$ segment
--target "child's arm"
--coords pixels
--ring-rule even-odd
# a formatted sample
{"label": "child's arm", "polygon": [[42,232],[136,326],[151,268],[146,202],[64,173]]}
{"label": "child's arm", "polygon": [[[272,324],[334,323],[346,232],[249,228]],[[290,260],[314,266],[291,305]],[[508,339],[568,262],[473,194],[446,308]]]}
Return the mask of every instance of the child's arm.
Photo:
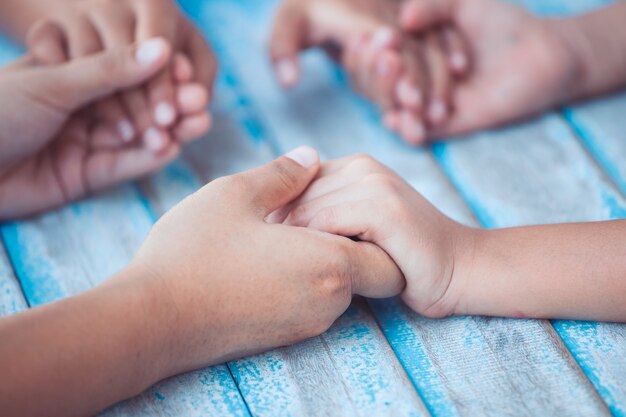
{"label": "child's arm", "polygon": [[346,236],[354,236],[382,247],[393,258],[404,273],[407,285],[402,298],[416,311],[431,317],[468,314],[516,317],[584,319],[614,321],[626,321],[626,221],[523,227],[498,230],[479,230],[463,226],[444,216],[392,171],[367,157],[352,157],[324,164],[321,176],[293,206],[285,223],[309,227]]}
{"label": "child's arm", "polygon": [[398,294],[404,286],[403,276],[386,253],[374,245],[300,228],[266,224],[264,217],[298,196],[316,175],[319,168],[319,157],[312,149],[300,148],[273,162],[255,170],[214,181],[182,202],[159,220],[130,266],[110,281],[84,294],[0,320],[0,411],[9,416],[91,415],[106,406],[139,393],[160,379],[182,372],[299,341],[323,333],[348,307],[354,294],[385,297]]}

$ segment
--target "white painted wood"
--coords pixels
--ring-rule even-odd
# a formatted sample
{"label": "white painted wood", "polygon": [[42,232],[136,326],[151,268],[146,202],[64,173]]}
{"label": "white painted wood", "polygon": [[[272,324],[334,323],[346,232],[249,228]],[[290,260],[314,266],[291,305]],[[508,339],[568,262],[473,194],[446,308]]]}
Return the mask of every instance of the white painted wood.
{"label": "white painted wood", "polygon": [[[395,300],[372,303],[388,339],[431,411],[436,415],[488,415],[515,414],[522,410],[528,414],[567,415],[605,415],[608,411],[574,361],[546,322],[473,318],[462,318],[438,321],[424,319],[404,309]],[[338,87],[334,71],[316,54],[309,54],[305,59],[304,70],[306,81],[293,91],[286,94],[278,90],[272,78],[262,47],[270,11],[268,4],[214,1],[195,13],[206,22],[230,22],[227,27],[216,23],[207,27],[218,47],[223,71],[231,73],[239,79],[254,102],[278,149],[285,151],[300,144],[316,146],[325,157],[333,158],[356,152],[372,153],[402,174],[407,180],[447,213],[465,223],[476,224],[471,215],[433,160],[428,152],[410,149],[384,132],[370,110]]]}

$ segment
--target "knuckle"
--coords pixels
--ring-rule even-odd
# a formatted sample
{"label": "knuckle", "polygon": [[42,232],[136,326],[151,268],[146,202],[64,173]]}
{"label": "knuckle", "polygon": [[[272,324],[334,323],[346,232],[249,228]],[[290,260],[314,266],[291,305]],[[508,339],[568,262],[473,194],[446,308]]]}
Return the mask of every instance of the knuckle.
{"label": "knuckle", "polygon": [[383,192],[387,194],[397,192],[397,185],[395,180],[390,176],[384,173],[378,172],[367,174],[364,178],[364,182],[368,185],[373,189]]}
{"label": "knuckle", "polygon": [[347,168],[356,174],[365,175],[370,173],[379,172],[381,169],[382,165],[372,157],[366,154],[356,154],[352,159]]}

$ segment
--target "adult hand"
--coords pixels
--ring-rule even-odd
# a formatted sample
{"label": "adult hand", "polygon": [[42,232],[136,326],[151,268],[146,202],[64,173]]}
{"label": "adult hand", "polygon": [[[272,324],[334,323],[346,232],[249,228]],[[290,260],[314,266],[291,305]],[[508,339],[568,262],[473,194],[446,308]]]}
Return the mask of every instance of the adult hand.
{"label": "adult hand", "polygon": [[451,24],[462,33],[471,50],[472,68],[466,79],[456,86],[452,94],[453,113],[444,125],[439,126],[430,133],[431,138],[462,134],[484,128],[492,127],[543,111],[560,102],[577,79],[577,69],[569,48],[557,29],[559,23],[533,16],[519,7],[496,0],[409,0],[404,6],[400,15],[401,25],[405,30],[415,34],[422,34],[443,24]]}
{"label": "adult hand", "polygon": [[[183,142],[190,139],[180,135],[176,129],[183,125],[203,125],[203,134],[209,127],[206,105],[211,93],[217,67],[217,62],[210,47],[196,28],[182,13],[173,0],[126,0],[122,2],[113,2],[106,0],[57,0],[52,14],[44,5],[46,17],[35,24],[29,33],[27,41],[30,51],[39,63],[47,65],[81,57],[105,50],[122,47],[154,37],[161,37],[167,40],[173,48],[173,61],[144,85],[124,92],[117,97],[110,97],[96,104],[95,113],[115,129],[120,137],[127,142],[140,139],[153,144],[161,143],[162,148],[167,147],[171,141]],[[190,116],[179,104],[178,98],[204,97],[204,105]],[[181,93],[178,84],[191,82],[194,88]]]}
{"label": "adult hand", "polygon": [[168,354],[166,375],[283,345],[291,344],[324,332],[348,307],[353,294],[375,297],[388,297],[398,294],[404,286],[403,276],[385,252],[375,245],[308,229],[267,223],[264,218],[300,195],[314,178],[319,168],[318,155],[313,149],[303,147],[259,169],[214,181],[188,198],[163,217],[156,225],[130,267],[130,271],[136,271],[160,305],[155,322],[165,340],[164,346],[175,347]]}
{"label": "adult hand", "polygon": [[57,206],[119,182],[147,174],[159,168],[176,156],[180,147],[174,143],[158,154],[149,148],[136,145],[112,147],[97,143],[102,127],[85,117],[74,117],[80,109],[94,101],[145,82],[163,69],[171,57],[171,48],[165,40],[157,38],[142,43],[137,47],[131,45],[55,66],[39,67],[31,65],[26,58],[0,71],[0,106],[1,110],[0,141],[0,219],[24,216]]}
{"label": "adult hand", "polygon": [[[159,380],[189,370],[276,347],[291,344],[324,332],[349,306],[353,293],[382,298],[402,292],[404,278],[385,252],[375,245],[308,229],[267,223],[264,217],[298,196],[318,173],[319,165],[317,153],[309,148],[300,148],[258,169],[214,181],[186,199],[159,220],[131,264],[115,277],[88,292],[0,320],[0,363],[4,377],[0,379],[0,407],[6,415],[91,415],[113,403],[140,393]],[[28,401],[34,391],[39,393],[37,401]]]}

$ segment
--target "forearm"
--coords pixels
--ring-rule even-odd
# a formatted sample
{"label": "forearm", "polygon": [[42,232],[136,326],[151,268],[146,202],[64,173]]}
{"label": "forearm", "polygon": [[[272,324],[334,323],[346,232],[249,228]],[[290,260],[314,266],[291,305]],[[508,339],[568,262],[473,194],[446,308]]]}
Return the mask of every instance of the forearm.
{"label": "forearm", "polygon": [[42,18],[52,13],[55,4],[61,1],[68,1],[66,0],[0,0],[0,29],[11,37],[20,42],[24,42],[27,32],[33,23]]}
{"label": "forearm", "polygon": [[514,317],[583,319],[607,321],[626,321],[626,221],[536,226],[474,232],[471,246],[458,256],[462,259],[456,267],[454,279],[458,286],[459,295],[456,313]]}
{"label": "forearm", "polygon": [[610,92],[626,85],[626,24],[626,2],[621,2],[584,15],[548,22],[557,31],[570,54],[576,72],[573,85],[566,91],[562,101],[565,102]]}
{"label": "forearm", "polygon": [[104,286],[81,295],[0,320],[0,367],[4,376],[0,379],[0,408],[6,416],[65,415],[91,415],[109,405],[139,393],[160,377],[158,353],[153,350],[159,347],[146,331],[146,322],[152,318],[146,314],[150,307],[131,285]]}

